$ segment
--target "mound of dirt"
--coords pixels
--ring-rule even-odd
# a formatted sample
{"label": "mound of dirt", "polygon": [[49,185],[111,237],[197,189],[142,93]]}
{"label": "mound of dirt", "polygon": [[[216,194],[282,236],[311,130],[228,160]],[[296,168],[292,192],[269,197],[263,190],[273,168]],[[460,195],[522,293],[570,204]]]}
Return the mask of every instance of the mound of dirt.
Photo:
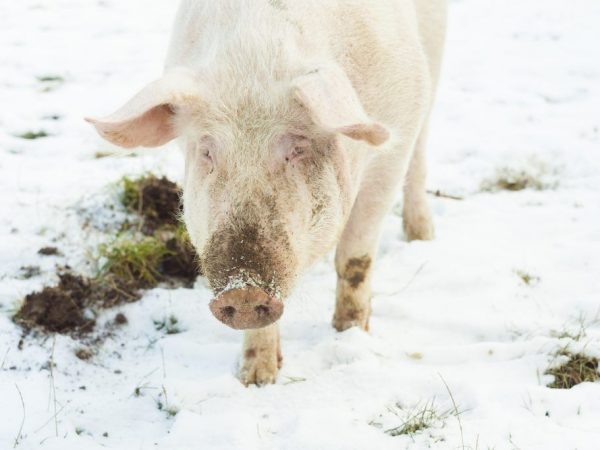
{"label": "mound of dirt", "polygon": [[109,276],[95,279],[91,279],[70,273],[61,273],[59,277],[59,282],[56,286],[46,287],[42,290],[26,296],[22,305],[14,317],[14,321],[27,330],[38,328],[48,332],[56,332],[66,334],[84,334],[93,330],[96,321],[92,317],[101,309],[113,307],[122,304],[136,301],[141,298],[140,288],[132,283],[128,284],[115,277]]}
{"label": "mound of dirt", "polygon": [[85,278],[69,274],[61,274],[59,284],[54,287],[46,287],[42,291],[33,293],[26,296],[22,306],[14,317],[15,322],[27,329],[38,327],[51,332],[86,332],[94,328],[95,320],[85,317],[85,309],[86,299],[91,291],[90,283]]}
{"label": "mound of dirt", "polygon": [[174,237],[166,240],[165,244],[167,251],[159,263],[158,271],[164,276],[174,278],[180,280],[187,286],[191,286],[200,273],[197,258],[197,254],[189,241]]}
{"label": "mound of dirt", "polygon": [[180,189],[176,184],[165,177],[159,178],[152,176],[147,176],[135,181],[125,180],[125,190],[123,198],[124,205],[133,212],[139,214],[142,218],[142,232],[147,235],[151,235],[158,229],[165,226],[177,226],[178,222],[178,217],[181,211],[180,198]]}

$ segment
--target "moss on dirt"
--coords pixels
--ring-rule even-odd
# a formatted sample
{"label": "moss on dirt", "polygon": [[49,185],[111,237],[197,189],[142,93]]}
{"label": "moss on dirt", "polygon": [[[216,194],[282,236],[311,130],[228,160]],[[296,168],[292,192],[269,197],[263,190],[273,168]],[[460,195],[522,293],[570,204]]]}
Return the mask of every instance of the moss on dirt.
{"label": "moss on dirt", "polygon": [[149,175],[134,179],[125,176],[122,180],[123,189],[121,197],[122,204],[130,211],[139,215],[141,219],[141,231],[147,235],[151,235],[161,227],[170,226],[176,227],[179,224],[178,219],[181,210],[180,201],[180,189],[176,184],[164,177],[158,178],[153,175]]}

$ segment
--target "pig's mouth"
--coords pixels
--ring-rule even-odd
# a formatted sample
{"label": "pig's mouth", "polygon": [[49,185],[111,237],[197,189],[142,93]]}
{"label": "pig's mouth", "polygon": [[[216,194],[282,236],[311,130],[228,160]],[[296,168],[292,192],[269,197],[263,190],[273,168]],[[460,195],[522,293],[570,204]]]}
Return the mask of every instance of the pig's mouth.
{"label": "pig's mouth", "polygon": [[237,330],[256,329],[265,327],[277,321],[283,313],[284,306],[282,300],[275,296],[270,295],[262,289],[254,286],[246,286],[248,287],[237,288],[226,290],[217,295],[210,303],[209,307],[212,313],[218,320],[232,328]]}

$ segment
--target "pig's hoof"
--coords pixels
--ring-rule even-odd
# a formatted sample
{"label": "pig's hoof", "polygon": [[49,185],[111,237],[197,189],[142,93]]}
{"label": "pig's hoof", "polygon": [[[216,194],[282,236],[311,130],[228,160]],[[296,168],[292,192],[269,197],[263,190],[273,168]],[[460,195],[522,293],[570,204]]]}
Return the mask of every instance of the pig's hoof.
{"label": "pig's hoof", "polygon": [[421,240],[425,241],[434,239],[434,229],[432,221],[429,217],[421,217],[420,219],[411,221],[404,218],[404,230],[406,237],[407,241]]}
{"label": "pig's hoof", "polygon": [[339,315],[336,313],[334,316],[332,323],[333,327],[339,332],[341,332],[353,327],[359,327],[365,331],[369,331],[369,319],[368,314],[364,314],[364,318],[356,315]]}
{"label": "pig's hoof", "polygon": [[239,373],[239,377],[241,381],[245,386],[253,385],[261,386],[275,383],[279,369],[281,366],[281,357],[275,352],[265,351],[256,351],[249,348],[244,356],[243,363]]}

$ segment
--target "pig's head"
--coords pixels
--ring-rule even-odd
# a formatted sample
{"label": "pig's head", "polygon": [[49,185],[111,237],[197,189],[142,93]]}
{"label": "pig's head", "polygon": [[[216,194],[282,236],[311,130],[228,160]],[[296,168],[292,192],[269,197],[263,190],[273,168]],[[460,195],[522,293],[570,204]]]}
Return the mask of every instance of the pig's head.
{"label": "pig's head", "polygon": [[202,269],[215,293],[210,309],[218,320],[236,329],[262,328],[278,320],[283,311],[283,302],[299,274],[316,259],[325,254],[336,242],[350,211],[357,188],[353,175],[358,153],[366,147],[353,145],[361,140],[375,147],[388,139],[388,130],[367,116],[347,76],[337,66],[303,72],[281,79],[222,81],[233,77],[199,75],[187,69],[169,70],[163,78],[149,85],[113,115],[103,119],[88,119],[105,139],[124,148],[159,146],[178,137],[185,156],[185,179],[183,189],[184,219],[192,241],[200,257]]}

